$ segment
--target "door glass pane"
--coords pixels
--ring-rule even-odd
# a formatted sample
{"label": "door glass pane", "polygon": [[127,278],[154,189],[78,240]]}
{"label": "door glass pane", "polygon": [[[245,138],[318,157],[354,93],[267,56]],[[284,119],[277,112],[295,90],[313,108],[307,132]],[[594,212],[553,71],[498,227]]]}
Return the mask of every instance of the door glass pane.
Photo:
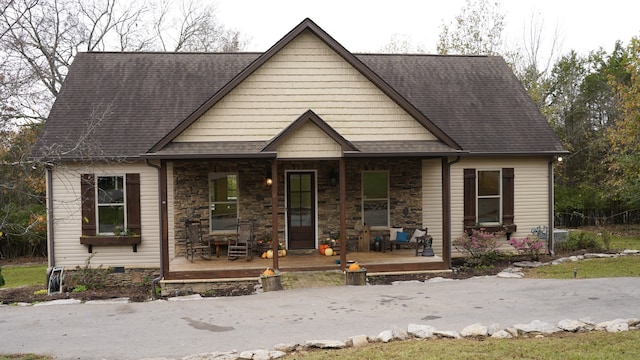
{"label": "door glass pane", "polygon": [[300,186],[300,190],[303,191],[311,191],[311,175],[301,175],[300,182],[301,182]]}
{"label": "door glass pane", "polygon": [[296,174],[291,174],[289,180],[290,180],[289,185],[291,192],[296,192],[300,191],[301,188],[300,183],[300,175]]}
{"label": "door glass pane", "polygon": [[364,202],[364,221],[366,225],[373,226],[388,226],[387,217],[388,213],[387,208],[388,200],[377,200],[375,201],[368,201]]}
{"label": "door glass pane", "polygon": [[376,199],[387,198],[388,185],[387,180],[387,172],[362,172],[363,180],[363,195],[364,199]]}

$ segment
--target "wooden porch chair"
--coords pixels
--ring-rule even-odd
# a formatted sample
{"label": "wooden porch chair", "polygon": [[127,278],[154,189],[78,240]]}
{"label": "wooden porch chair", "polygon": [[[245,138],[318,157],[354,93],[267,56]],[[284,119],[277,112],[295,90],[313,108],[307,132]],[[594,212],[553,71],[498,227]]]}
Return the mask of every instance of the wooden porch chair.
{"label": "wooden porch chair", "polygon": [[249,262],[252,258],[252,254],[254,239],[254,232],[252,220],[247,222],[238,222],[236,238],[228,240],[228,250],[227,252],[229,261],[244,257]]}
{"label": "wooden porch chair", "polygon": [[204,242],[202,231],[202,225],[200,220],[189,220],[185,222],[186,244],[186,256],[187,260],[193,261],[197,254],[204,258],[206,256],[211,257],[211,248],[210,244]]}
{"label": "wooden porch chair", "polygon": [[383,238],[383,252],[385,252],[388,248],[391,252],[395,246],[396,249],[407,248],[415,249],[415,255],[418,256],[420,248],[422,248],[424,253],[427,246],[430,248],[432,243],[431,236],[427,235],[428,229],[426,228],[422,229],[406,228],[407,229],[399,228],[392,228],[388,237]]}

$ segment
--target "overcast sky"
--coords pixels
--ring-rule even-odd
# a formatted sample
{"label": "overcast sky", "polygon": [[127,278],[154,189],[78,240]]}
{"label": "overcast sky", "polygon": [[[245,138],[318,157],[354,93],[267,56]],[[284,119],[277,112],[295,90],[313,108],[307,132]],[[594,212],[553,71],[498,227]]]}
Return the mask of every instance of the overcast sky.
{"label": "overcast sky", "polygon": [[[290,0],[217,0],[217,17],[227,27],[238,30],[250,40],[247,51],[265,51],[305,18],[309,17],[351,52],[379,52],[390,40],[395,33],[410,39],[414,47],[418,46],[428,53],[436,53],[436,46],[442,23],[451,24],[466,4],[465,0],[324,0],[320,1]],[[506,26],[505,33],[509,43],[522,43],[525,24],[530,24],[532,15],[537,14],[544,22],[545,38],[551,39],[557,27],[562,43],[561,52],[566,53],[572,49],[584,54],[602,47],[608,52],[612,50],[616,40],[621,40],[626,45],[633,36],[640,37],[640,1],[636,0],[502,0],[500,7],[505,14]]]}

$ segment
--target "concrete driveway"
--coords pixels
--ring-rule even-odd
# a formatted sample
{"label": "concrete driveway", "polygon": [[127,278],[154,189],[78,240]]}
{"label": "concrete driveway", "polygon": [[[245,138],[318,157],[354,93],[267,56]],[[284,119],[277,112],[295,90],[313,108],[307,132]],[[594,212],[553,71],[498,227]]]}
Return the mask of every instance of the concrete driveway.
{"label": "concrete driveway", "polygon": [[463,280],[371,286],[345,286],[272,292],[240,297],[210,298],[194,301],[160,301],[141,303],[54,305],[31,307],[0,306],[0,353],[27,353],[50,354],[60,359],[135,359],[157,357],[177,358],[191,354],[218,351],[272,349],[275,344],[320,339],[346,340],[350,336],[363,334],[376,337],[381,331],[397,327],[405,329],[411,323],[432,325],[439,330],[459,330],[473,323],[488,325],[497,323],[504,327],[540,320],[555,325],[559,320],[589,317],[596,322],[625,318],[640,318],[640,278],[626,278],[574,280],[507,279],[487,277]]}

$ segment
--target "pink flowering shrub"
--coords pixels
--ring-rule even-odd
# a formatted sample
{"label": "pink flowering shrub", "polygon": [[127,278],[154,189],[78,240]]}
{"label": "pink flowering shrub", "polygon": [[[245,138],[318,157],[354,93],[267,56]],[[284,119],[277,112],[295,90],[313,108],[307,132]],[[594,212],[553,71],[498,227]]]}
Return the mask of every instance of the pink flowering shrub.
{"label": "pink flowering shrub", "polygon": [[489,265],[487,264],[499,256],[498,249],[497,238],[501,233],[496,233],[486,232],[483,227],[479,230],[473,229],[471,235],[464,231],[463,235],[457,238],[453,241],[453,245],[461,252],[465,254],[468,258],[467,262],[477,265]]}
{"label": "pink flowering shrub", "polygon": [[545,243],[538,238],[534,236],[535,237],[513,238],[509,240],[509,244],[515,248],[518,254],[525,255],[529,255],[532,260],[538,260],[541,253],[544,248]]}

